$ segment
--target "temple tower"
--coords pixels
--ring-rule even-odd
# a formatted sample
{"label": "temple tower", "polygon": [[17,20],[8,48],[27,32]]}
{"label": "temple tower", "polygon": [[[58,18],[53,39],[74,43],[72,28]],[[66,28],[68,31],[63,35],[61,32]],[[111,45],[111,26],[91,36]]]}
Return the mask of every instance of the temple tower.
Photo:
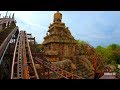
{"label": "temple tower", "polygon": [[74,38],[71,34],[68,28],[68,27],[65,26],[65,23],[62,22],[62,15],[58,10],[54,15],[53,23],[51,25],[50,23],[49,30],[47,32],[46,36],[44,38],[43,44],[44,48],[44,52],[49,61],[54,62],[60,61],[66,59],[64,58],[68,58],[71,59],[74,55],[75,50],[76,42]]}

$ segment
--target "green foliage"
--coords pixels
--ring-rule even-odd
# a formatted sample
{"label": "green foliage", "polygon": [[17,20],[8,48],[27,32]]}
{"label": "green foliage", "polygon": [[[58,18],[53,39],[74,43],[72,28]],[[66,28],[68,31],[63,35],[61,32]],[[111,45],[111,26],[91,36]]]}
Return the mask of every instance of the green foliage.
{"label": "green foliage", "polygon": [[87,42],[86,42],[82,40],[83,41],[79,40],[76,40],[79,45],[87,44]]}
{"label": "green foliage", "polygon": [[115,65],[116,66],[119,62],[120,64],[120,45],[116,44],[112,44],[110,45],[105,48],[101,46],[96,47],[96,52],[102,56],[103,57],[104,65],[109,65],[107,64]]}
{"label": "green foliage", "polygon": [[40,52],[43,51],[43,45],[41,44],[37,44],[37,41],[35,47],[36,52]]}
{"label": "green foliage", "polygon": [[109,51],[105,50],[107,49],[101,46],[97,46],[96,49],[96,53],[102,56],[102,58],[105,65],[106,63],[107,57],[109,53],[107,52]]}

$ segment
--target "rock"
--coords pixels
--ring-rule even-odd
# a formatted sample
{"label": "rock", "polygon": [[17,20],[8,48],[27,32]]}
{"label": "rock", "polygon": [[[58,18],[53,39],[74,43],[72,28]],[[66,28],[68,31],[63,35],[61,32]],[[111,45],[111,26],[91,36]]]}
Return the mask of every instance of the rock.
{"label": "rock", "polygon": [[64,59],[64,60],[56,62],[52,62],[52,64],[64,70],[70,71],[71,69],[71,60],[67,59]]}
{"label": "rock", "polygon": [[77,69],[76,65],[73,63],[71,63],[71,67],[73,70]]}

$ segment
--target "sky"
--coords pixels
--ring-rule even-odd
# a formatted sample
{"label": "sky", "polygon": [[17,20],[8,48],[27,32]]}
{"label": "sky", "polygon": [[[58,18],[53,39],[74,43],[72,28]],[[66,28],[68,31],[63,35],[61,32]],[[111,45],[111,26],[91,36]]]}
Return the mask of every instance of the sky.
{"label": "sky", "polygon": [[[93,46],[96,47],[99,45],[106,47],[107,46],[114,43],[116,44],[120,44],[120,11],[60,11],[62,14],[62,22],[65,23],[66,27],[69,27],[69,29],[71,33],[76,40],[82,40],[87,42]],[[35,37],[37,42],[40,43],[42,43],[44,39],[43,38],[45,37],[49,27],[50,23],[53,23],[53,16],[56,11],[8,11],[8,15],[15,13],[15,18],[17,22],[18,23],[16,23],[20,30],[24,30],[28,32],[26,33],[31,33],[33,37]],[[6,11],[0,11],[1,17],[6,15]]]}

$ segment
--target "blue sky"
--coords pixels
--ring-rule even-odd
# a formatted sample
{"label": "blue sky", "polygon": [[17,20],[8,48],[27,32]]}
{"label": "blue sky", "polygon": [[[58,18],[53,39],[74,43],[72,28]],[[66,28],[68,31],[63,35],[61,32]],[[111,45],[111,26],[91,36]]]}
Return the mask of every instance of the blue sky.
{"label": "blue sky", "polygon": [[[113,43],[120,44],[120,11],[59,11],[61,12],[63,16],[62,18],[62,22],[64,22],[69,29],[72,34],[76,40],[77,39],[78,39],[86,41],[91,44],[91,45],[95,47],[99,45],[106,46]],[[48,28],[48,27],[53,21],[53,16],[56,11],[10,11],[9,10],[8,15],[14,13],[15,13],[15,18],[17,22],[17,26],[18,25],[20,30],[25,30],[29,33],[33,33],[32,34],[35,38],[36,36],[36,40],[38,43],[42,43],[45,36],[47,32]],[[3,15],[1,16],[5,15],[6,11],[0,11],[0,13]]]}

